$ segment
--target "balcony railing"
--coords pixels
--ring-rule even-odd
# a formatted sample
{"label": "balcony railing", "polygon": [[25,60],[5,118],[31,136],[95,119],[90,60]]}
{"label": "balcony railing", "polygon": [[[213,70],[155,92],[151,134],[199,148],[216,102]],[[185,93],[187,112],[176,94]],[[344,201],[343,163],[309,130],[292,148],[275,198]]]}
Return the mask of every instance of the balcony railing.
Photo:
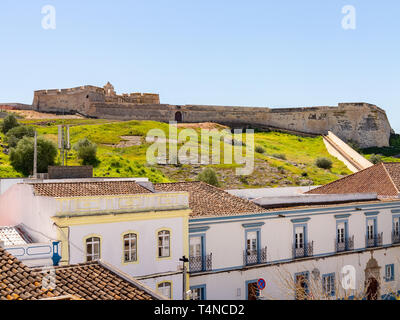
{"label": "balcony railing", "polygon": [[244,265],[251,265],[255,264],[266,263],[267,261],[267,247],[264,247],[264,248],[256,250],[245,250],[244,253],[243,258],[244,256]]}
{"label": "balcony railing", "polygon": [[398,232],[396,232],[392,231],[392,244],[399,244],[400,242],[400,233]]}
{"label": "balcony railing", "polygon": [[336,252],[341,252],[354,250],[354,235],[350,237],[344,240],[346,241],[342,242],[339,242],[337,238],[335,240],[335,244]]}
{"label": "balcony railing", "polygon": [[294,259],[298,258],[309,257],[313,255],[313,241],[306,243],[304,243],[303,247],[294,248],[296,247],[294,245],[293,247],[293,257]]}
{"label": "balcony railing", "polygon": [[202,256],[198,256],[192,257],[194,256],[189,257],[189,271],[192,272],[197,272],[208,271],[212,270],[212,253]]}
{"label": "balcony railing", "polygon": [[378,234],[373,236],[372,238],[366,237],[366,246],[367,248],[383,246],[382,245],[383,232],[382,232]]}

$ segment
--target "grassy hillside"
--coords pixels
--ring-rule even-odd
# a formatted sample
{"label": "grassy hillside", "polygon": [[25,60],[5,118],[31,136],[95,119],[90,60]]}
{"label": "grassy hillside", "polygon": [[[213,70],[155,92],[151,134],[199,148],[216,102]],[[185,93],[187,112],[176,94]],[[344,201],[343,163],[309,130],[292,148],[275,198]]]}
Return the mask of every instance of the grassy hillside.
{"label": "grassy hillside", "polygon": [[[36,126],[38,134],[57,142],[57,124],[71,124],[70,135],[72,144],[85,137],[96,143],[98,147],[98,156],[100,163],[94,170],[94,176],[115,177],[132,177],[147,176],[152,182],[161,182],[191,180],[195,179],[204,166],[183,164],[179,165],[161,165],[149,166],[146,162],[146,151],[150,144],[144,141],[148,131],[155,128],[162,129],[168,135],[168,124],[149,121],[130,121],[122,122],[106,120],[88,119],[58,119],[42,120],[20,120],[20,124],[27,124]],[[337,179],[350,173],[344,164],[329,155],[321,138],[306,138],[288,134],[275,132],[255,133],[255,145],[264,148],[265,153],[255,153],[255,165],[253,173],[248,176],[237,176],[234,169],[240,166],[236,163],[208,165],[215,169],[224,188],[278,186],[323,184]],[[2,152],[0,158],[0,177],[21,176],[9,164],[7,155]],[[326,170],[316,167],[314,163],[316,158],[321,156],[327,157],[333,160],[333,169]],[[71,150],[68,155],[68,165],[76,165],[80,164],[75,152]],[[140,145],[129,144],[130,137],[136,138]],[[195,133],[200,133],[200,128],[193,125],[186,125],[193,129]],[[223,160],[223,151],[221,151],[221,160]],[[128,140],[125,145],[120,143]],[[227,143],[221,142],[222,147]],[[185,125],[178,129],[183,130]]]}

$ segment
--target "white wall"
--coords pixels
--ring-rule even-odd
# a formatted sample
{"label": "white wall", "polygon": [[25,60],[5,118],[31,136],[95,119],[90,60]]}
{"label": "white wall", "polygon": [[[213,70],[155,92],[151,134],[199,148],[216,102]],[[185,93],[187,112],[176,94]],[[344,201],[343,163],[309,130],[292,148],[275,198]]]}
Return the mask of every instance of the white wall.
{"label": "white wall", "polygon": [[[354,249],[365,250],[366,221],[370,216],[364,214],[377,211],[377,233],[383,232],[383,245],[391,246],[392,216],[400,213],[392,213],[392,210],[400,209],[400,200],[388,203],[364,205],[356,205],[363,209],[357,211],[355,205],[347,204],[311,210],[284,210],[277,212],[270,216],[247,218],[243,216],[234,219],[218,220],[190,219],[190,227],[209,226],[208,230],[199,232],[190,233],[190,237],[197,234],[205,234],[206,254],[212,253],[212,268],[214,272],[225,271],[214,275],[202,276],[204,280],[200,280],[196,275],[192,275],[190,285],[203,284],[202,282],[210,283],[210,288],[207,288],[207,298],[234,299],[239,298],[231,292],[244,285],[245,281],[261,277],[260,270],[248,269],[243,269],[243,256],[245,248],[245,231],[254,228],[245,228],[241,224],[259,223],[263,221],[264,225],[255,228],[261,231],[260,248],[267,246],[267,263],[293,262],[292,251],[294,236],[294,223],[290,220],[295,219],[309,218],[308,222],[299,222],[307,225],[307,237],[309,241],[314,241],[314,250],[313,255],[322,269],[337,269],[338,258],[332,259],[322,257],[326,255],[335,254],[336,222],[343,219],[336,219],[334,215],[351,214],[348,218],[348,236],[354,236]],[[393,256],[381,256],[378,262],[383,268],[385,263],[398,263],[397,258]],[[342,254],[339,259],[350,259],[348,254]],[[286,217],[277,217],[281,213]],[[360,268],[365,268],[365,264],[361,264]],[[265,276],[272,277],[266,273]],[[231,271],[236,269],[241,271]]]}
{"label": "white wall", "polygon": [[[290,300],[294,299],[294,287],[284,284],[284,281],[293,282],[295,273],[308,271],[311,279],[313,279],[312,270],[316,267],[320,272],[320,279],[316,280],[311,280],[315,286],[322,283],[321,278],[323,274],[335,273],[335,280],[336,290],[339,290],[338,294],[339,298],[344,296],[344,292],[341,286],[341,268],[346,265],[351,265],[355,267],[356,271],[356,287],[358,292],[364,289],[365,274],[364,270],[368,261],[371,257],[370,251],[365,251],[361,253],[346,254],[329,257],[321,259],[308,260],[292,263],[281,264],[277,266],[270,266],[250,269],[246,271],[237,271],[225,272],[196,276],[191,276],[190,283],[191,286],[206,285],[206,296],[207,300],[223,299],[232,300],[242,300],[246,299],[246,281],[262,278],[266,281],[266,287],[260,294],[267,299],[286,299]],[[381,283],[381,295],[385,292],[394,290],[396,291],[400,290],[400,262],[398,257],[400,253],[400,247],[394,247],[392,248],[374,250],[373,257],[377,260],[380,267]],[[383,279],[385,270],[384,269],[386,264],[394,264],[395,270],[395,280],[387,282]],[[353,291],[348,291],[349,296],[355,293]],[[322,292],[317,289],[313,292]]]}

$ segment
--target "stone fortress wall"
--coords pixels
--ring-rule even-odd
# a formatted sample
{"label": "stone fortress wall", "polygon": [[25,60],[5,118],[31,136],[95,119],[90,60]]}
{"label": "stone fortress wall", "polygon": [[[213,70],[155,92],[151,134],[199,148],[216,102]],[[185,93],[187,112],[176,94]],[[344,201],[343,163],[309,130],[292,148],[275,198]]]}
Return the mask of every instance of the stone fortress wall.
{"label": "stone fortress wall", "polygon": [[107,83],[103,88],[88,86],[69,89],[53,90],[41,90],[34,93],[33,109],[42,112],[70,113],[77,112],[90,117],[109,119],[126,120],[134,119],[139,120],[151,120],[163,122],[175,121],[182,122],[215,122],[238,128],[278,129],[307,134],[324,135],[331,131],[344,141],[354,141],[361,147],[388,146],[391,132],[391,128],[385,111],[374,105],[366,103],[339,103],[337,107],[326,106],[316,107],[287,108],[245,107],[199,105],[180,105],[160,104],[159,95],[155,94],[137,93],[120,95],[116,94],[111,84]]}

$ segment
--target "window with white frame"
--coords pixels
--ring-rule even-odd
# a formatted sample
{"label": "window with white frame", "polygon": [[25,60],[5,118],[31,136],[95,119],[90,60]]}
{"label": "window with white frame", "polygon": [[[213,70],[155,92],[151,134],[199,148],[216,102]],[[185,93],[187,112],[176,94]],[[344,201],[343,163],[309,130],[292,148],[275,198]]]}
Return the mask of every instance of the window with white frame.
{"label": "window with white frame", "polygon": [[98,237],[91,237],[86,239],[86,261],[92,261],[100,259],[100,238]]}
{"label": "window with white frame", "polygon": [[390,264],[385,266],[385,280],[388,281],[393,281],[394,279],[394,264]]}
{"label": "window with white frame", "polygon": [[327,296],[334,296],[335,294],[335,275],[334,273],[330,273],[332,274],[323,275],[322,279],[322,283],[323,293]]}
{"label": "window with white frame", "polygon": [[258,232],[256,231],[249,231],[251,232],[247,232],[247,254],[250,255],[255,253],[253,252],[257,252],[258,248]]}
{"label": "window with white frame", "polygon": [[304,247],[304,227],[296,227],[295,230],[295,249],[305,248]]}
{"label": "window with white frame", "polygon": [[123,236],[124,256],[124,262],[133,262],[137,261],[137,234],[133,233],[128,233]]}
{"label": "window with white frame", "polygon": [[171,282],[161,282],[163,283],[159,283],[157,289],[160,294],[169,299],[171,299],[172,295],[172,293]]}
{"label": "window with white frame", "polygon": [[344,243],[345,241],[345,223],[343,222],[339,223],[338,222],[337,229],[337,242],[340,243]]}
{"label": "window with white frame", "polygon": [[163,231],[158,232],[158,257],[169,257],[170,255],[170,231],[166,230],[161,230]]}
{"label": "window with white frame", "polygon": [[196,288],[192,288],[192,300],[204,300],[205,294],[205,287],[194,287]]}
{"label": "window with white frame", "polygon": [[201,236],[198,236],[194,237],[190,237],[189,254],[190,257],[201,257],[202,255],[202,238]]}

